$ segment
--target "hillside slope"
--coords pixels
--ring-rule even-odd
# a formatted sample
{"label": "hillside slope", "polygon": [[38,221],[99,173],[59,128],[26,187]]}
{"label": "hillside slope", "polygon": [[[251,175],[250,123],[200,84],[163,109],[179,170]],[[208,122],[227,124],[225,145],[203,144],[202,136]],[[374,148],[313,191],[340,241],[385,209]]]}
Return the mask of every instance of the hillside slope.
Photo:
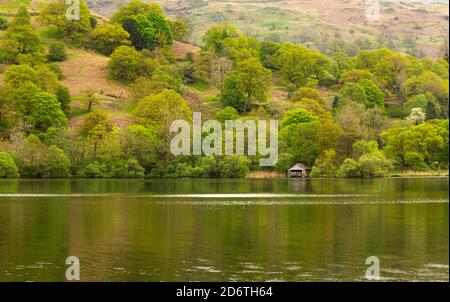
{"label": "hillside slope", "polygon": [[[332,47],[335,39],[343,40],[360,45],[373,44],[374,49],[382,44],[388,45],[399,51],[412,50],[421,53],[434,56],[438,55],[441,46],[448,37],[448,3],[437,2],[431,3],[427,1],[422,3],[409,1],[394,2],[390,1],[381,1],[380,19],[376,21],[367,21],[366,16],[367,6],[365,0],[287,0],[283,1],[275,0],[157,0],[165,9],[167,14],[172,17],[183,17],[190,20],[193,30],[191,41],[197,44],[201,44],[201,38],[206,29],[215,23],[225,21],[234,24],[244,33],[263,39],[268,38],[285,42],[303,43],[308,46],[317,48],[322,51]],[[121,0],[88,0],[91,9],[104,15],[111,16],[125,2]],[[151,3],[155,0],[146,0]]]}

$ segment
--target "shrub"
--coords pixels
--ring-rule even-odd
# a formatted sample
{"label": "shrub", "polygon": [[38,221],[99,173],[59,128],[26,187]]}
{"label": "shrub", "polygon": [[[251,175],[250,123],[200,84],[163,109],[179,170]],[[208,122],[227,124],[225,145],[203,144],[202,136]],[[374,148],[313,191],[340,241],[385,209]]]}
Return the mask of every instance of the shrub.
{"label": "shrub", "polygon": [[88,164],[80,171],[79,176],[83,177],[92,178],[101,178],[106,176],[105,166],[101,164],[97,161],[93,161]]}
{"label": "shrub", "polygon": [[320,103],[322,102],[322,99],[320,93],[317,89],[305,87],[301,87],[294,93],[291,99],[293,101],[300,101],[305,98],[315,100]]}
{"label": "shrub", "polygon": [[391,104],[386,107],[386,112],[389,117],[394,118],[401,118],[405,117],[405,114],[403,109],[400,105],[396,104]]}
{"label": "shrub", "polygon": [[417,152],[407,152],[405,155],[405,163],[406,165],[414,170],[420,171],[424,171],[429,170],[429,167],[425,164],[423,155]]}
{"label": "shrub", "polygon": [[361,173],[362,177],[382,177],[387,175],[392,169],[392,163],[383,156],[380,152],[375,152],[377,153],[373,153],[362,155],[358,161]]}
{"label": "shrub", "polygon": [[125,177],[143,177],[144,175],[144,168],[140,165],[136,159],[129,159],[128,161],[122,160],[116,162],[109,167],[108,176],[111,177],[116,177],[120,178]]}
{"label": "shrub", "polygon": [[282,153],[278,156],[278,160],[275,166],[275,169],[280,172],[285,173],[287,173],[288,169],[291,168],[294,163],[294,157],[292,154],[288,153]]}
{"label": "shrub", "polygon": [[221,177],[228,178],[236,178],[245,177],[249,171],[250,161],[247,157],[243,156],[238,156],[232,155],[234,156],[226,156],[221,159],[218,164],[219,169]]}
{"label": "shrub", "polygon": [[47,65],[48,69],[53,72],[57,76],[58,80],[64,79],[64,75],[62,70],[59,64],[55,62],[53,62],[48,64]]}
{"label": "shrub", "polygon": [[71,98],[70,95],[68,88],[60,84],[57,87],[55,94],[57,99],[60,104],[62,110],[66,113],[68,112],[70,105]]}
{"label": "shrub", "polygon": [[13,159],[8,153],[4,152],[0,152],[0,178],[17,177],[19,177],[18,168]]}
{"label": "shrub", "polygon": [[89,21],[92,29],[96,28],[98,22],[96,17],[92,16],[89,16]]}
{"label": "shrub", "polygon": [[43,166],[43,170],[42,177],[70,177],[70,161],[61,149],[53,145],[48,148],[46,156],[45,164]]}
{"label": "shrub", "polygon": [[354,178],[361,177],[361,174],[359,168],[358,162],[350,158],[348,158],[344,160],[344,161],[337,171],[336,174],[337,177],[343,177]]}
{"label": "shrub", "polygon": [[48,61],[53,62],[58,62],[63,61],[67,59],[67,55],[65,50],[65,46],[62,44],[51,44],[49,48],[49,49],[47,57]]}
{"label": "shrub", "polygon": [[335,163],[336,159],[336,154],[334,150],[333,149],[329,149],[322,152],[322,154],[318,157],[314,163],[314,167],[312,168],[311,173],[310,172],[311,177],[335,177],[336,167]]}
{"label": "shrub", "polygon": [[8,23],[6,19],[4,17],[0,16],[0,30],[3,30],[7,28],[8,27]]}
{"label": "shrub", "polygon": [[227,120],[236,120],[240,118],[240,117],[236,109],[230,106],[228,106],[223,109],[216,112],[215,117],[217,120],[223,123],[224,122]]}
{"label": "shrub", "polygon": [[144,62],[142,56],[137,50],[132,47],[128,46],[121,46],[116,48],[112,54],[109,63],[109,67],[111,71],[111,75],[114,79],[126,81],[133,81],[140,76],[148,76],[150,72],[148,64]]}
{"label": "shrub", "polygon": [[117,47],[130,44],[129,37],[129,33],[123,29],[120,25],[116,24],[105,24],[94,29],[90,34],[91,43],[93,48],[98,51],[106,55],[110,55]]}

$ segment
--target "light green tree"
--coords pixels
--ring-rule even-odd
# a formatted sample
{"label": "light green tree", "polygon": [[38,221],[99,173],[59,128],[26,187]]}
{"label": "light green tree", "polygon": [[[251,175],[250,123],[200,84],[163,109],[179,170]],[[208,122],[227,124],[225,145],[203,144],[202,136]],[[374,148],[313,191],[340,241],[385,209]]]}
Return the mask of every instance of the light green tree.
{"label": "light green tree", "polygon": [[126,45],[130,45],[131,42],[129,40],[130,34],[122,28],[122,26],[118,24],[105,24],[94,29],[90,34],[90,42],[93,48],[106,55],[110,55],[114,50],[120,46]]}
{"label": "light green tree", "polygon": [[1,151],[0,152],[0,178],[4,178],[19,177],[18,169],[13,159],[8,153]]}

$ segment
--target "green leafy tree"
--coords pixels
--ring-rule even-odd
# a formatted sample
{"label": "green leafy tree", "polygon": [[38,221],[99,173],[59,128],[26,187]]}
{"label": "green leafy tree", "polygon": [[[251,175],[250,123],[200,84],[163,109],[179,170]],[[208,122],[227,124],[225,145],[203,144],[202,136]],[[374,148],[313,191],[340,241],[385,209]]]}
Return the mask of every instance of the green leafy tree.
{"label": "green leafy tree", "polygon": [[23,177],[41,177],[42,173],[44,160],[46,156],[46,145],[42,143],[40,139],[36,135],[32,134],[22,140],[21,140],[17,147],[18,166],[20,175]]}
{"label": "green leafy tree", "polygon": [[146,70],[141,54],[137,50],[132,47],[128,46],[120,46],[112,53],[111,58],[108,64],[111,71],[111,76],[116,79],[126,81],[133,81],[140,76],[148,75],[148,70]]}
{"label": "green leafy tree", "polygon": [[308,123],[314,121],[318,119],[314,114],[304,109],[300,108],[290,111],[288,111],[282,120],[280,124],[281,127],[286,128],[297,124],[304,123]]}
{"label": "green leafy tree", "polygon": [[213,26],[206,31],[203,37],[204,47],[206,49],[210,49],[216,54],[222,54],[224,49],[224,41],[229,38],[235,38],[239,35],[237,29],[233,26],[227,23],[221,23]]}
{"label": "green leafy tree", "polygon": [[0,178],[6,178],[19,177],[18,168],[15,163],[13,159],[8,153],[1,151],[0,152]]}
{"label": "green leafy tree", "polygon": [[19,87],[27,82],[30,82],[37,85],[38,80],[36,71],[32,67],[28,65],[11,65],[4,73],[4,78],[5,82],[15,88],[19,88]]}
{"label": "green leafy tree", "polygon": [[339,107],[349,102],[353,102],[361,104],[367,107],[368,103],[367,98],[365,91],[365,89],[359,85],[355,83],[347,83],[340,89],[339,94],[339,100],[338,105]]}
{"label": "green leafy tree", "polygon": [[375,141],[360,140],[356,142],[355,142],[352,147],[353,153],[353,157],[354,159],[358,159],[363,155],[377,152],[379,151],[377,142]]}
{"label": "green leafy tree", "polygon": [[9,25],[5,34],[3,38],[2,44],[3,48],[9,52],[11,56],[16,56],[20,54],[28,54],[39,51],[41,50],[40,45],[40,41],[38,36],[36,32],[30,23],[31,20],[26,7],[22,6],[18,9],[17,13]]}
{"label": "green leafy tree", "polygon": [[310,173],[311,177],[334,177],[336,173],[337,168],[336,165],[336,153],[333,149],[329,149],[322,152],[322,154],[315,160],[314,165]]}
{"label": "green leafy tree", "polygon": [[366,79],[359,81],[358,85],[363,88],[366,96],[367,103],[367,107],[371,108],[373,107],[377,107],[383,109],[384,109],[384,102],[385,96],[381,89],[372,81],[367,79]]}
{"label": "green leafy tree", "polygon": [[67,55],[65,50],[65,46],[62,44],[51,44],[49,48],[47,58],[49,62],[59,62],[63,61],[67,59]]}
{"label": "green leafy tree", "polygon": [[56,87],[55,95],[57,99],[60,104],[60,106],[64,113],[68,113],[68,112],[70,108],[71,97],[69,91],[67,87],[60,84]]}
{"label": "green leafy tree", "polygon": [[281,48],[282,44],[271,40],[266,40],[261,42],[260,47],[260,56],[262,64],[267,68],[275,68],[276,66],[276,55],[278,51]]}
{"label": "green leafy tree", "polygon": [[96,91],[90,87],[87,88],[87,89],[83,91],[82,96],[82,102],[86,104],[87,108],[86,110],[88,113],[93,111],[92,110],[94,105],[99,103],[99,100],[96,94]]}
{"label": "green leafy tree", "polygon": [[317,139],[321,150],[336,149],[341,138],[343,134],[342,128],[331,119],[322,119],[319,127],[317,130]]}
{"label": "green leafy tree", "polygon": [[339,177],[356,178],[361,177],[361,173],[360,171],[358,162],[353,159],[349,158],[346,158],[339,168],[336,173],[336,176]]}
{"label": "green leafy tree", "polygon": [[122,147],[127,158],[132,158],[136,159],[138,164],[145,168],[149,171],[156,163],[158,159],[157,155],[158,153],[157,151],[161,142],[158,141],[157,134],[155,127],[145,127],[141,125],[131,125],[124,129],[121,135],[121,141]]}
{"label": "green leafy tree", "polygon": [[127,5],[122,7],[116,12],[112,18],[112,20],[118,23],[122,23],[124,22],[132,16],[141,15],[145,15],[149,13],[152,9],[158,11],[156,12],[162,13],[162,9],[161,8],[158,4],[154,3],[150,4],[136,0],[131,0]]}
{"label": "green leafy tree", "polygon": [[174,40],[181,41],[185,41],[189,38],[190,32],[190,31],[188,27],[185,22],[181,19],[170,20],[170,25]]}
{"label": "green leafy tree", "polygon": [[280,154],[279,154],[277,162],[275,165],[275,169],[280,172],[285,173],[287,173],[288,169],[292,167],[294,163],[294,157],[292,154],[285,152]]}
{"label": "green leafy tree", "polygon": [[5,85],[1,85],[0,88],[0,131],[4,131],[8,130],[11,125],[14,121],[16,113],[18,112],[15,110],[15,105],[12,100],[10,93],[11,88],[5,87]]}
{"label": "green leafy tree", "polygon": [[342,84],[349,83],[358,83],[362,80],[369,80],[373,81],[375,78],[373,74],[368,70],[360,69],[351,69],[342,73],[339,80],[339,84],[344,85]]}
{"label": "green leafy tree", "polygon": [[235,108],[228,106],[223,109],[215,113],[215,118],[222,123],[223,123],[227,120],[236,120],[240,118],[239,114]]}
{"label": "green leafy tree", "polygon": [[[423,158],[424,163],[428,166],[433,166],[436,161],[442,164],[448,164],[448,120],[443,121],[433,120],[428,122],[414,126],[404,127],[393,127],[380,134],[384,145],[383,149],[388,156],[392,159],[397,166],[401,169],[408,167],[408,159],[407,154],[412,152],[420,154],[418,156],[414,155],[414,159]],[[416,159],[413,165],[417,165]]]}
{"label": "green leafy tree", "polygon": [[278,50],[276,59],[277,65],[286,81],[296,87],[312,87],[316,86],[323,76],[328,71],[330,64],[330,60],[316,51],[311,50],[299,45],[285,44]]}
{"label": "green leafy tree", "polygon": [[67,122],[66,118],[63,111],[61,110],[61,106],[56,97],[52,95],[45,92],[40,92],[33,97],[31,101],[31,110],[30,115],[26,116],[27,120],[32,123],[36,130],[44,132],[50,127],[55,127],[64,126]]}
{"label": "green leafy tree", "polygon": [[40,11],[39,18],[44,23],[52,26],[62,35],[72,40],[79,40],[80,38],[91,30],[90,14],[88,5],[86,4],[84,0],[79,0],[79,16],[76,18],[68,18],[67,13],[71,11],[70,8],[74,3],[68,3],[64,0],[58,0],[48,4]]}
{"label": "green leafy tree", "polygon": [[41,89],[52,94],[54,94],[59,84],[57,75],[47,66],[45,65],[41,65],[36,68],[36,85]]}
{"label": "green leafy tree", "polygon": [[70,165],[71,165],[70,161],[61,149],[56,146],[52,145],[46,151],[46,155],[43,164],[43,168],[42,177],[70,177]]}
{"label": "green leafy tree", "polygon": [[29,54],[35,52],[41,51],[41,47],[39,38],[36,32],[32,26],[28,24],[21,25],[13,25],[9,26],[4,37],[3,43],[5,48],[13,55],[25,54]]}
{"label": "green leafy tree", "polygon": [[102,112],[98,111],[93,111],[85,116],[84,120],[79,129],[80,136],[81,135],[85,137],[89,136],[89,134],[96,126],[101,125],[105,130],[106,131],[111,131],[112,129],[112,124],[110,120],[106,114]]}
{"label": "green leafy tree", "polygon": [[123,7],[113,16],[113,20],[121,25],[130,35],[130,39],[134,47],[139,50],[146,48],[151,49],[158,47],[170,46],[173,40],[173,36],[169,20],[164,15],[161,8],[158,4],[154,3],[151,4],[139,3],[139,1],[131,1],[128,5]]}
{"label": "green leafy tree", "polygon": [[161,150],[162,154],[167,158],[170,157],[170,141],[173,135],[170,131],[170,127],[173,121],[180,119],[188,121],[191,121],[191,112],[184,99],[179,94],[172,90],[165,89],[158,94],[149,96],[142,99],[138,104],[134,112],[140,123],[146,126],[152,126],[158,129],[158,136],[163,142]]}
{"label": "green leafy tree", "polygon": [[404,96],[409,97],[420,94],[423,94],[427,92],[431,93],[436,99],[440,105],[442,111],[447,113],[447,117],[448,115],[449,89],[448,84],[448,80],[445,81],[433,72],[429,71],[424,71],[421,75],[417,76],[413,76],[409,78],[404,82],[403,86]]}
{"label": "green leafy tree", "polygon": [[400,62],[399,57],[396,53],[391,50],[384,48],[374,50],[366,51],[361,51],[353,60],[356,68],[370,71],[380,82],[380,84],[393,93],[396,86],[396,76],[401,72],[405,65],[396,64],[396,62]]}
{"label": "green leafy tree", "polygon": [[439,118],[441,114],[441,109],[439,103],[436,102],[436,98],[429,92],[428,93],[416,95],[408,99],[404,104],[404,113],[408,115],[410,114],[413,108],[421,108],[426,114],[426,118],[429,119]]}
{"label": "green leafy tree", "polygon": [[165,89],[169,89],[169,85],[167,82],[163,81],[156,81],[153,79],[151,79],[143,77],[138,77],[130,86],[130,87],[133,97],[133,101],[137,101],[145,97],[153,94],[157,94],[161,92]]}
{"label": "green leafy tree", "polygon": [[316,117],[314,120],[289,124],[289,126],[281,126],[280,137],[280,149],[281,153],[287,153],[292,154],[294,161],[304,163],[308,165],[312,165],[315,159],[318,157],[322,150],[317,135],[320,124]]}
{"label": "green leafy tree", "polygon": [[388,175],[393,168],[391,162],[385,158],[383,154],[379,152],[374,153],[366,154],[360,157],[358,161],[359,169],[361,173],[362,177],[383,177]]}
{"label": "green leafy tree", "polygon": [[118,24],[105,24],[94,29],[90,34],[90,38],[92,46],[95,49],[106,55],[110,55],[114,50],[120,46],[127,45],[131,45],[129,40],[130,34],[122,28],[122,26]]}
{"label": "green leafy tree", "polygon": [[291,99],[293,101],[300,101],[305,98],[314,100],[320,103],[324,102],[323,101],[319,91],[317,89],[306,87],[300,87],[293,95]]}
{"label": "green leafy tree", "polygon": [[248,59],[255,58],[259,60],[260,48],[260,43],[257,39],[243,35],[239,35],[235,38],[228,38],[223,41],[223,54],[231,59],[235,62],[240,62]]}
{"label": "green leafy tree", "polygon": [[265,103],[267,99],[268,89],[271,79],[271,72],[262,66],[258,59],[253,58],[237,63],[236,67],[225,79],[221,94],[221,98],[226,105],[234,107],[237,111],[245,113],[255,105]]}
{"label": "green leafy tree", "polygon": [[220,176],[226,178],[242,178],[246,176],[249,172],[250,160],[244,156],[231,155],[229,156],[224,156],[218,163],[219,168],[220,172]]}
{"label": "green leafy tree", "polygon": [[19,7],[15,16],[10,25],[14,26],[21,25],[28,25],[31,23],[31,19],[30,15],[26,6],[23,5]]}
{"label": "green leafy tree", "polygon": [[331,113],[326,110],[319,102],[313,99],[306,98],[302,98],[301,101],[296,102],[296,104],[294,104],[300,108],[307,110],[311,112],[321,119],[323,120],[327,120],[332,119]]}
{"label": "green leafy tree", "polygon": [[158,86],[161,88],[157,89],[158,93],[165,89],[165,88],[170,89],[175,91],[181,95],[183,94],[183,82],[181,78],[178,74],[171,74],[165,70],[160,68],[157,68],[153,73],[151,77],[152,84],[150,84],[149,89],[151,86],[154,90]]}
{"label": "green leafy tree", "polygon": [[32,82],[28,81],[16,88],[12,86],[6,86],[8,91],[10,91],[6,99],[8,99],[11,104],[13,104],[13,108],[20,117],[26,116],[30,114],[32,107],[32,100],[36,94],[43,91]]}

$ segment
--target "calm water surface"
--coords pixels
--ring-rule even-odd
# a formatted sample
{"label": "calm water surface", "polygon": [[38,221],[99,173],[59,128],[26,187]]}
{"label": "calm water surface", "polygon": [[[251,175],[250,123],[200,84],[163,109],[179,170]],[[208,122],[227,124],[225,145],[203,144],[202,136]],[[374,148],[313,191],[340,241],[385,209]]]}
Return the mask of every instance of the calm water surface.
{"label": "calm water surface", "polygon": [[342,281],[365,280],[366,258],[373,255],[380,259],[382,279],[388,281],[449,280],[449,237],[448,178],[404,178],[398,179],[350,180],[288,179],[266,180],[181,179],[171,180],[144,179],[140,180],[0,180],[0,281],[65,281],[65,258],[72,255],[81,259],[81,281]]}

